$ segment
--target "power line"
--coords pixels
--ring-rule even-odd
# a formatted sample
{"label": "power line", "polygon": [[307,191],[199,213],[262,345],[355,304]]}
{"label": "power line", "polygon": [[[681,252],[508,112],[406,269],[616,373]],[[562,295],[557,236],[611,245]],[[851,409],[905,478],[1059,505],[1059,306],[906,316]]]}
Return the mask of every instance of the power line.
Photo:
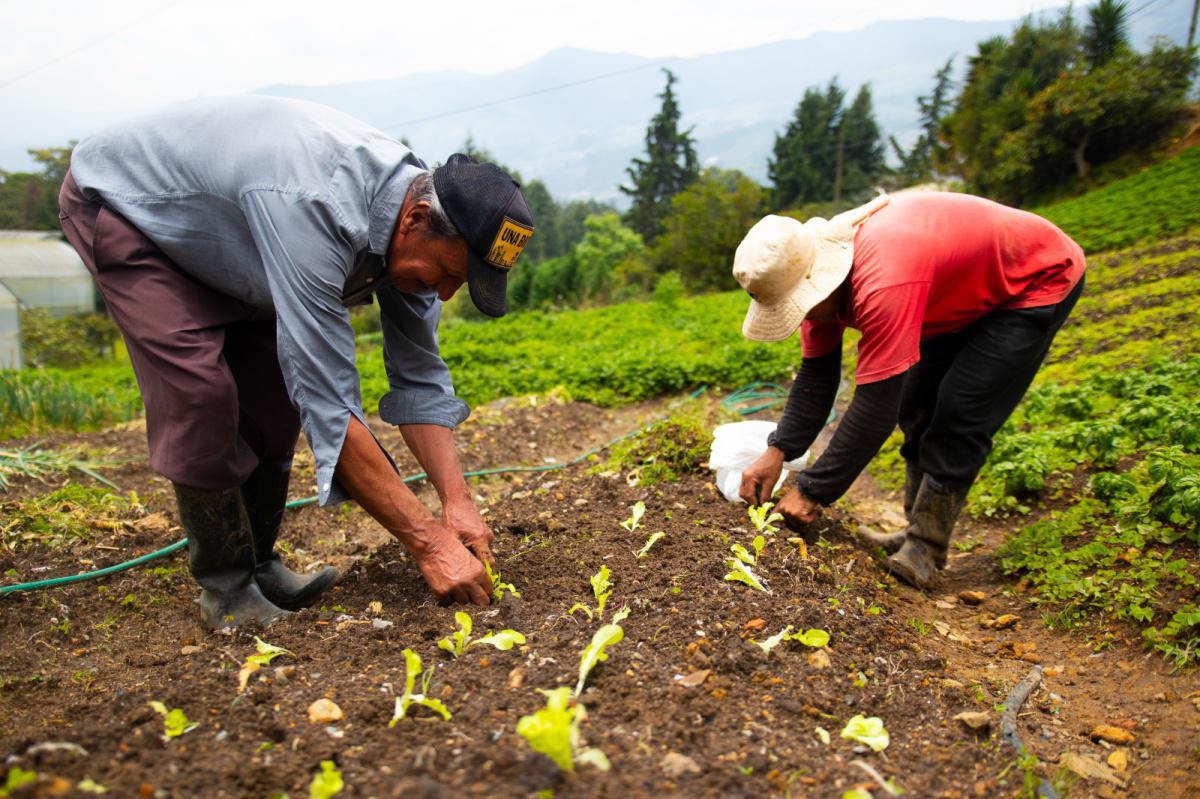
{"label": "power line", "polygon": [[403,126],[411,125],[490,107],[501,104],[557,91],[647,69],[658,67],[681,60],[680,56],[654,62],[586,78],[566,83],[534,90],[524,93],[426,116],[381,126],[382,130],[391,130]]}
{"label": "power line", "polygon": [[158,6],[122,25],[108,31],[93,39],[48,60],[34,67],[0,82],[0,88],[4,88],[44,69],[92,47],[140,24],[150,18],[158,15],[174,7],[182,4],[185,0],[175,0],[162,5]]}
{"label": "power line", "polygon": [[[524,93],[477,104],[449,110],[426,116],[380,126],[382,130],[386,131],[491,107],[505,103],[575,87],[581,85],[647,69],[662,67],[664,65],[684,60],[684,57],[673,57],[659,60],[655,62],[539,89]],[[881,9],[900,4],[897,0],[888,0],[858,13],[872,13]],[[838,21],[843,18],[835,16],[813,22],[803,30],[810,31],[816,26]],[[801,29],[794,29],[789,32],[783,33],[778,41],[784,40]]]}

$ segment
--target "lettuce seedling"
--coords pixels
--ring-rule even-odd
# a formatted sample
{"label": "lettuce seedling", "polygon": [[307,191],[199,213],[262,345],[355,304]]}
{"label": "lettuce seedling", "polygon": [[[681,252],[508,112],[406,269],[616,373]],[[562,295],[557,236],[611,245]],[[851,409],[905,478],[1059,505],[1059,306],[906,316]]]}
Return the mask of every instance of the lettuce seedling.
{"label": "lettuce seedling", "polygon": [[760,591],[770,593],[769,589],[763,584],[759,578],[750,568],[746,563],[737,558],[730,558],[724,564],[731,570],[724,576],[724,580],[731,581],[740,582]]}
{"label": "lettuce seedling", "polygon": [[794,640],[807,646],[817,648],[824,647],[830,639],[829,633],[818,629],[813,629],[792,633],[793,627],[789,625],[779,633],[761,642],[752,640],[753,643],[764,651],[768,653],[785,640]]}
{"label": "lettuce seedling", "polygon": [[621,527],[632,533],[640,526],[639,522],[645,513],[646,507],[644,502],[639,500],[631,509],[631,517],[620,523]]}
{"label": "lettuce seedling", "polygon": [[[422,662],[420,656],[411,649],[407,648],[402,651],[406,662],[406,681],[404,695],[395,698],[394,716],[389,723],[389,728],[406,717],[409,707],[414,704],[426,707],[437,713],[447,722],[452,718],[451,714],[441,701],[427,696],[429,685],[434,675],[435,665],[422,675]],[[413,693],[416,679],[421,674],[421,694]]]}
{"label": "lettuce seedling", "polygon": [[0,797],[7,797],[14,790],[22,786],[37,782],[37,772],[33,770],[25,770],[17,766],[13,766],[6,774],[4,785],[0,787]]}
{"label": "lettuce seedling", "polygon": [[826,646],[830,639],[830,634],[824,630],[816,629],[810,629],[802,632],[798,632],[789,638],[810,647],[819,648]]}
{"label": "lettuce seedling", "polygon": [[611,585],[609,579],[611,572],[606,565],[602,565],[599,571],[589,579],[592,587],[594,596],[597,601],[596,616],[602,619],[605,605],[612,592]]}
{"label": "lettuce seedling", "polygon": [[189,720],[182,709],[175,708],[168,711],[165,705],[158,701],[149,701],[149,705],[164,718],[164,740],[176,738],[198,727],[200,723]]}
{"label": "lettuce seedling", "polygon": [[841,733],[841,737],[858,741],[870,747],[873,751],[878,752],[886,748],[891,741],[880,717],[868,717],[858,714],[850,719]]}
{"label": "lettuce seedling", "polygon": [[648,554],[650,550],[659,540],[665,536],[665,533],[660,531],[652,534],[647,540],[644,545],[636,554],[636,558],[639,559],[643,558]]}
{"label": "lettuce seedling", "polygon": [[750,566],[757,566],[758,559],[765,545],[765,538],[761,535],[757,535],[752,542],[752,547],[755,553],[752,555],[739,543],[733,544],[730,549],[736,557],[744,563]]}
{"label": "lettuce seedling", "polygon": [[582,691],[588,675],[597,664],[607,659],[606,648],[622,640],[624,636],[623,629],[617,624],[610,623],[602,626],[595,632],[590,643],[585,649],[581,657],[578,682],[575,687],[574,695],[578,696]]}
{"label": "lettuce seedling", "polygon": [[759,506],[749,506],[747,513],[757,532],[768,534],[775,534],[780,529],[773,523],[783,521],[783,516],[777,512],[771,513],[774,503],[766,502]]}
{"label": "lettuce seedling", "polygon": [[310,785],[309,795],[311,799],[329,799],[343,790],[344,786],[344,781],[334,762],[329,760],[323,760],[321,764],[321,772],[315,775]]}
{"label": "lettuce seedling", "polygon": [[255,672],[271,662],[274,658],[283,655],[295,656],[291,651],[268,643],[255,636],[256,647],[257,653],[248,656],[238,673],[239,693],[245,690],[249,677]]}
{"label": "lettuce seedling", "polygon": [[515,588],[511,583],[501,582],[501,575],[498,571],[494,570],[491,564],[485,561],[484,565],[493,587],[492,594],[493,601],[498,602],[502,600],[503,596],[506,591],[515,598],[520,598],[521,594]]}
{"label": "lettuce seedling", "polygon": [[761,642],[751,639],[752,642],[766,653],[770,653],[775,647],[788,638],[793,629],[792,625],[787,625],[781,632],[776,634]]}
{"label": "lettuce seedling", "polygon": [[581,748],[580,724],[586,717],[586,710],[582,704],[570,702],[570,688],[560,687],[550,691],[541,691],[547,698],[546,707],[518,720],[516,731],[533,749],[549,758],[563,771],[574,772],[576,763],[590,765],[604,772],[610,769],[608,758],[599,750],[594,748]]}
{"label": "lettuce seedling", "polygon": [[457,657],[461,656],[472,647],[480,645],[490,645],[500,650],[506,651],[512,649],[515,644],[524,644],[526,640],[524,635],[514,630],[508,629],[473,640],[470,635],[473,628],[473,623],[471,618],[467,613],[459,611],[454,614],[459,629],[450,636],[439,640],[438,647]]}

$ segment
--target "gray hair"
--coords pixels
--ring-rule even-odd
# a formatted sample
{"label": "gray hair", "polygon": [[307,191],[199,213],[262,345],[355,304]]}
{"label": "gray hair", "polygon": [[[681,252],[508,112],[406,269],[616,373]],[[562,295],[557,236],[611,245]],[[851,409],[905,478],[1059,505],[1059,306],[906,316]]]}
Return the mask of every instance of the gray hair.
{"label": "gray hair", "polygon": [[423,172],[415,177],[411,182],[408,192],[413,202],[427,202],[429,209],[430,230],[435,237],[457,237],[461,235],[445,211],[436,192],[431,172]]}

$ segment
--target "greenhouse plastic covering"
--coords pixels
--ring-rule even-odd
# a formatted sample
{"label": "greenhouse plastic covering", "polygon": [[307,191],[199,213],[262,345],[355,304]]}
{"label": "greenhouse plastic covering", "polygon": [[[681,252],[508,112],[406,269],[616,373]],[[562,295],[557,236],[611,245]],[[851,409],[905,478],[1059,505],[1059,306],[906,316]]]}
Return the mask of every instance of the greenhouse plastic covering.
{"label": "greenhouse plastic covering", "polygon": [[57,316],[95,311],[96,306],[94,284],[90,274],[76,253],[57,233],[45,231],[0,231],[0,282],[19,302],[23,308],[41,308]]}

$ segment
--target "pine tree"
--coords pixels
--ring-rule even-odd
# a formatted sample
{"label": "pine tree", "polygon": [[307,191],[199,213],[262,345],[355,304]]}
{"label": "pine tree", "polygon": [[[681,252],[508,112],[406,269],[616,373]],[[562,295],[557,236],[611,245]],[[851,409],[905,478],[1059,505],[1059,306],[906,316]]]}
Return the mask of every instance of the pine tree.
{"label": "pine tree", "polygon": [[954,57],[952,55],[934,77],[934,87],[931,94],[918,97],[921,132],[910,150],[904,151],[893,136],[889,140],[900,163],[899,176],[908,184],[915,184],[937,176],[939,165],[945,161],[945,148],[941,141],[940,129],[942,120],[949,112],[952,100],[950,94],[952,87],[951,73]]}
{"label": "pine tree", "polygon": [[1127,47],[1127,4],[1118,0],[1100,0],[1097,4],[1089,9],[1089,22],[1084,33],[1083,44],[1090,68],[1102,66],[1113,59],[1123,48]]}
{"label": "pine tree", "polygon": [[849,107],[842,116],[838,131],[838,149],[835,153],[835,177],[833,197],[834,202],[839,202],[844,198],[855,200],[869,196],[873,187],[885,170],[884,149],[878,124],[874,116],[872,98],[869,85],[864,84]]}
{"label": "pine tree", "polygon": [[845,93],[835,77],[824,90],[814,87],[807,89],[785,131],[776,136],[773,155],[768,164],[768,176],[773,185],[770,197],[771,208],[781,209],[809,203],[857,199],[866,195],[885,170],[884,150],[879,127],[874,115],[870,89],[863,85],[849,108],[843,108]]}
{"label": "pine tree", "polygon": [[651,120],[645,136],[646,158],[634,158],[632,165],[626,169],[632,185],[619,187],[620,191],[632,198],[632,206],[623,218],[627,225],[641,235],[647,243],[652,242],[661,232],[662,222],[670,208],[671,199],[695,180],[700,172],[690,128],[681,132],[679,128],[681,112],[672,88],[677,79],[671,71],[664,69],[667,80],[663,93],[657,96],[662,100],[661,110]]}
{"label": "pine tree", "polygon": [[831,198],[833,193],[834,171],[833,159],[837,148],[837,133],[840,122],[844,94],[834,78],[824,92],[815,87],[807,89],[784,133],[776,136],[772,158],[768,161],[768,176],[773,186],[770,196],[770,205],[776,209]]}

